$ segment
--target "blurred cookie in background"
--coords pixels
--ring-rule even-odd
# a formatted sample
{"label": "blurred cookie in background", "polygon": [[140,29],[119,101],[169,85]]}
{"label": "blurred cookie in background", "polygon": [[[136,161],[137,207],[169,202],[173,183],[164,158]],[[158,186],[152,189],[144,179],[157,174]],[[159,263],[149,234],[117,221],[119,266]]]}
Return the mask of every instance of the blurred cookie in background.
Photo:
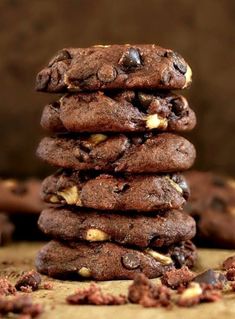
{"label": "blurred cookie in background", "polygon": [[43,209],[44,206],[40,198],[40,194],[41,181],[37,179],[30,178],[30,179],[23,181],[12,179],[0,179],[0,211],[3,211],[8,217],[11,223],[13,223],[15,230],[14,229],[13,239],[20,240],[36,240],[43,239],[43,236],[40,232],[37,225],[37,221],[40,213]]}
{"label": "blurred cookie in background", "polygon": [[13,233],[15,228],[13,224],[14,223],[11,223],[8,217],[4,213],[0,213],[0,246],[3,246],[11,242]]}
{"label": "blurred cookie in background", "polygon": [[197,225],[197,234],[194,240],[201,246],[224,248],[235,248],[235,181],[231,178],[212,172],[190,171],[185,174],[185,176],[191,191],[191,195],[184,209],[192,216],[195,218]]}

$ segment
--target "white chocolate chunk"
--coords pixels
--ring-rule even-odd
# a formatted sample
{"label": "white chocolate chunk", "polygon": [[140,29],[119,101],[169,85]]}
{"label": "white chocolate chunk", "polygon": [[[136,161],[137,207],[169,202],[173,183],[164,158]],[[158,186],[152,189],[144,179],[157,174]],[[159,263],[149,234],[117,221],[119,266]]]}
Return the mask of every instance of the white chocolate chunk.
{"label": "white chocolate chunk", "polygon": [[148,248],[144,251],[151,256],[157,261],[165,265],[168,265],[173,263],[172,259],[168,256],[166,256],[157,252],[154,250]]}
{"label": "white chocolate chunk", "polygon": [[169,180],[170,184],[179,192],[182,194],[183,192],[182,188],[168,176],[164,177],[168,180]]}
{"label": "white chocolate chunk", "polygon": [[168,120],[161,117],[157,114],[151,114],[153,115],[148,115],[146,118],[146,127],[150,129],[157,129],[155,128],[161,129],[165,129],[168,125]]}
{"label": "white chocolate chunk", "polygon": [[188,86],[188,84],[192,82],[192,71],[189,65],[187,65],[187,70],[185,74],[185,79],[186,79],[185,83],[183,87],[184,88]]}
{"label": "white chocolate chunk", "polygon": [[83,277],[88,278],[91,276],[91,273],[90,269],[89,269],[86,267],[82,267],[78,272],[79,275]]}
{"label": "white chocolate chunk", "polygon": [[81,201],[79,195],[78,190],[76,186],[73,186],[67,189],[62,190],[64,191],[58,191],[57,194],[61,196],[61,197],[65,199],[66,203],[70,205],[74,205],[81,206]]}
{"label": "white chocolate chunk", "polygon": [[95,145],[96,145],[104,141],[108,138],[107,135],[101,134],[91,134],[89,138],[89,142]]}
{"label": "white chocolate chunk", "polygon": [[185,289],[180,298],[181,300],[190,299],[197,297],[199,297],[202,293],[203,292],[201,287],[199,283],[193,282],[192,282],[189,287],[190,288]]}
{"label": "white chocolate chunk", "polygon": [[103,231],[98,229],[88,229],[87,233],[86,234],[86,240],[93,242],[94,241],[104,241],[109,239],[109,235]]}

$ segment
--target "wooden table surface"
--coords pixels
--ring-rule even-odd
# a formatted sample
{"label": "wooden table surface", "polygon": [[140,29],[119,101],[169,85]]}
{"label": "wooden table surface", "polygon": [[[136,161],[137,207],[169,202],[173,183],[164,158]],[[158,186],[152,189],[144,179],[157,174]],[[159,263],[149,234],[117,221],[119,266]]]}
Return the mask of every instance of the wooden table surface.
{"label": "wooden table surface", "polygon": [[[211,319],[215,318],[222,319],[235,319],[235,293],[227,293],[221,301],[214,303],[201,304],[191,308],[180,308],[175,306],[170,311],[162,308],[144,308],[138,305],[129,304],[121,306],[74,306],[66,304],[65,298],[79,288],[89,285],[89,282],[78,282],[54,280],[43,276],[43,282],[53,282],[53,290],[47,290],[41,289],[31,294],[35,302],[38,302],[44,305],[44,311],[39,319],[77,319],[130,319],[179,319]],[[0,276],[8,276],[9,280],[14,283],[21,274],[25,271],[33,269],[36,251],[44,244],[40,243],[25,243],[21,243],[13,244],[7,247],[0,248]],[[194,270],[199,272],[209,268],[218,269],[222,261],[229,256],[235,254],[235,251],[200,249],[198,262]],[[127,288],[131,281],[108,281],[99,283],[104,292],[109,292],[114,294],[127,293]]]}

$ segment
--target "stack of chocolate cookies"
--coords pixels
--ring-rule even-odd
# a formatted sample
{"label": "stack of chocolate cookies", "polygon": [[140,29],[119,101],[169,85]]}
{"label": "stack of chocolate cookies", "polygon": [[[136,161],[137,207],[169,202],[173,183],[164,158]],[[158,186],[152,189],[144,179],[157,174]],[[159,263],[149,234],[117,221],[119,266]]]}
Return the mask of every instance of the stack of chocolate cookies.
{"label": "stack of chocolate cookies", "polygon": [[67,93],[57,101],[46,106],[43,112],[41,123],[43,128],[51,132],[54,136],[44,138],[39,145],[37,153],[41,159],[61,169],[44,180],[42,187],[42,198],[51,205],[41,213],[39,224],[42,231],[54,239],[39,251],[36,261],[37,269],[42,273],[56,277],[91,278],[97,280],[130,279],[140,272],[151,278],[157,277],[173,267],[193,266],[196,258],[196,249],[190,240],[195,234],[195,221],[181,210],[189,195],[189,189],[183,176],[179,173],[191,167],[195,158],[195,147],[184,138],[174,133],[190,131],[196,125],[196,119],[185,98],[170,91],[172,89],[182,89],[188,87],[191,82],[191,69],[179,54],[155,45],[113,45],[61,50],[37,76],[36,86],[37,90],[53,93]]}

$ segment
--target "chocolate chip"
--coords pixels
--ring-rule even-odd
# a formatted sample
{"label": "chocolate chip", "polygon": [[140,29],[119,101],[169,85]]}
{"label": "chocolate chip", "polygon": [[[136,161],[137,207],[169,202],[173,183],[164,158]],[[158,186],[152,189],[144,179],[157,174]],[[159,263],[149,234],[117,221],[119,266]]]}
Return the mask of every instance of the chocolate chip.
{"label": "chocolate chip", "polygon": [[174,98],[176,99],[172,99],[171,103],[172,105],[171,109],[175,116],[178,117],[182,117],[182,113],[184,109],[184,104],[182,103],[182,99],[178,98]]}
{"label": "chocolate chip", "polygon": [[181,55],[176,52],[171,51],[167,51],[164,56],[169,58],[173,60],[173,64],[174,68],[180,72],[180,73],[185,74],[187,70],[187,65],[181,56]]}
{"label": "chocolate chip", "polygon": [[125,268],[130,269],[130,270],[138,268],[140,265],[140,260],[137,254],[129,253],[128,253],[123,256],[122,257],[122,262]]}
{"label": "chocolate chip", "polygon": [[117,72],[115,68],[111,65],[107,64],[103,64],[100,68],[97,73],[97,76],[100,81],[106,83],[114,81],[117,75]]}
{"label": "chocolate chip", "polygon": [[190,194],[190,190],[188,185],[186,181],[183,177],[176,174],[172,175],[172,180],[179,185],[179,186],[182,190],[183,192],[183,196],[186,200],[188,199]]}
{"label": "chocolate chip", "polygon": [[171,256],[171,257],[173,260],[176,268],[181,268],[184,264],[185,266],[185,258],[181,251],[179,250],[180,251],[175,251]]}
{"label": "chocolate chip", "polygon": [[224,275],[220,273],[217,273],[211,269],[209,269],[204,272],[200,274],[194,278],[194,282],[196,282],[202,284],[202,283],[214,286],[215,285],[219,284],[218,283],[226,281],[226,279]]}
{"label": "chocolate chip", "polygon": [[60,102],[56,101],[54,103],[53,101],[50,105],[50,107],[51,107],[56,110],[59,110],[60,108]]}
{"label": "chocolate chip", "polygon": [[224,212],[226,210],[226,206],[227,206],[224,200],[218,197],[214,197],[211,202],[210,204],[211,208],[217,211]]}
{"label": "chocolate chip", "polygon": [[138,99],[142,106],[146,107],[147,108],[149,106],[153,99],[153,96],[152,95],[141,92],[138,92]]}
{"label": "chocolate chip", "polygon": [[141,66],[141,59],[139,50],[131,47],[125,54],[124,52],[124,54],[120,60],[120,62],[124,67],[128,69],[135,68]]}
{"label": "chocolate chip", "polygon": [[67,50],[62,50],[58,52],[57,55],[52,58],[48,65],[49,65],[49,67],[53,65],[56,61],[57,62],[65,60],[71,59],[71,56]]}

